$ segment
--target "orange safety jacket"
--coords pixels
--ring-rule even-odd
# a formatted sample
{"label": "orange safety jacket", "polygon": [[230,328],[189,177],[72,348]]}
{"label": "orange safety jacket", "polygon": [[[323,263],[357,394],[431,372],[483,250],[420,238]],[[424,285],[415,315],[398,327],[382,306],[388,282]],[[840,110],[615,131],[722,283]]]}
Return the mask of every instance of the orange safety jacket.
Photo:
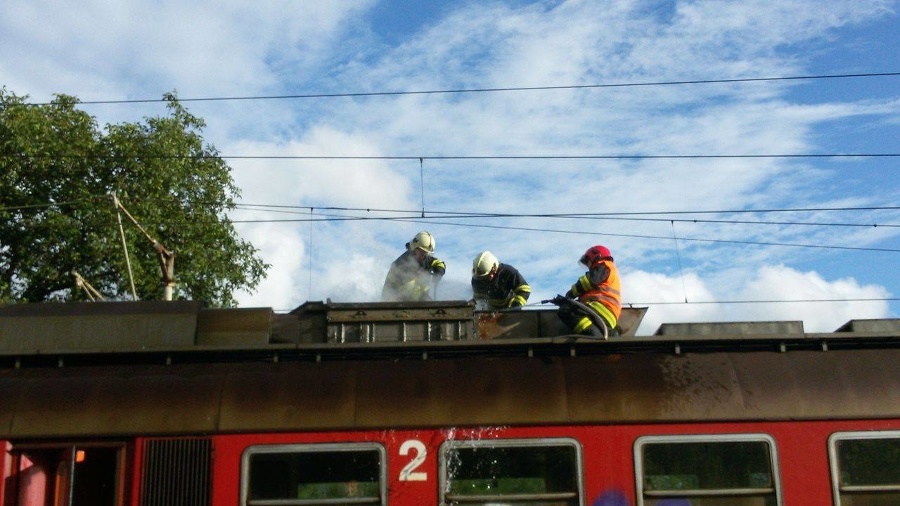
{"label": "orange safety jacket", "polygon": [[[594,308],[610,325],[610,330],[615,328],[621,313],[621,288],[619,275],[615,264],[609,260],[604,260],[592,266],[591,270],[580,277],[572,287],[571,292],[580,301]],[[595,272],[598,266],[604,266],[608,271],[608,275],[605,280],[591,279],[596,277]]]}

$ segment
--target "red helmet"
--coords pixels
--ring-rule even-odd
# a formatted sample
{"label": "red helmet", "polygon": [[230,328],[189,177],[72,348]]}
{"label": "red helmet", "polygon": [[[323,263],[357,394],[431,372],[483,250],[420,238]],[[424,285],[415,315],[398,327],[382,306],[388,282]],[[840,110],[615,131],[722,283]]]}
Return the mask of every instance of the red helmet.
{"label": "red helmet", "polygon": [[607,247],[600,245],[595,245],[587,250],[580,260],[580,263],[590,267],[602,260],[607,259],[612,260],[612,256],[610,251]]}

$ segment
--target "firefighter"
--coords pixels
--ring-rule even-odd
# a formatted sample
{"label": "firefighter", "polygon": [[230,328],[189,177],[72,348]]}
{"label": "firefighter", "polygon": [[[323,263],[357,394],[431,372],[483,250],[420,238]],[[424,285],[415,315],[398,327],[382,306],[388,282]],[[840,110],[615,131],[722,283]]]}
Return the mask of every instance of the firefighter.
{"label": "firefighter", "polygon": [[[588,267],[588,271],[577,280],[565,295],[567,299],[576,299],[582,304],[560,304],[559,318],[576,334],[604,337],[604,329],[599,328],[595,322],[606,325],[608,335],[618,335],[617,326],[621,310],[620,280],[614,260],[609,249],[601,245],[597,245],[588,249],[580,259],[580,263]],[[593,310],[596,314],[588,314],[585,309]],[[595,319],[599,316],[600,320]]]}
{"label": "firefighter", "polygon": [[494,310],[507,309],[518,309],[525,305],[531,293],[531,289],[519,271],[510,265],[502,263],[489,251],[484,251],[474,258],[471,283],[477,308]]}
{"label": "firefighter", "polygon": [[406,243],[406,251],[402,254],[392,263],[384,283],[382,294],[382,301],[422,301],[433,300],[430,291],[432,284],[436,287],[446,269],[445,263],[433,256],[436,244],[434,237],[428,231],[421,231],[410,242]]}

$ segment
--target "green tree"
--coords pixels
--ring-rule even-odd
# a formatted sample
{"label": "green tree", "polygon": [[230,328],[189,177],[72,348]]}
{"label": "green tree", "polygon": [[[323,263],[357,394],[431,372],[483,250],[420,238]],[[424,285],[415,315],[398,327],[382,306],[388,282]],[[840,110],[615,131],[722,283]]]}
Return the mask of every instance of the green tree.
{"label": "green tree", "polygon": [[108,124],[101,132],[95,118],[77,109],[77,98],[60,94],[49,104],[26,104],[26,100],[0,87],[0,301],[13,302],[86,299],[84,292],[77,289],[72,272],[77,272],[108,299],[131,299],[131,288],[119,224],[121,218],[138,299],[162,299],[163,290],[159,256],[146,235],[123,214],[119,215],[110,195],[116,195],[123,206],[154,240],[176,255],[174,299],[202,300],[213,306],[232,306],[237,289],[255,289],[268,267],[251,244],[240,238],[226,214],[239,194],[228,165],[202,137],[203,120],[190,114],[171,93],[165,95],[169,115],[144,119],[141,123]]}

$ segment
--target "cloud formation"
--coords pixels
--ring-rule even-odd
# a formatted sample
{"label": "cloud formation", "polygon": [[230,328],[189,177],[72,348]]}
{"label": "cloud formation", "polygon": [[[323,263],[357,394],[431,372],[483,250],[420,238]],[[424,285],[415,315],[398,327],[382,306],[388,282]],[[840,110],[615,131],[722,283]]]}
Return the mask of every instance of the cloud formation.
{"label": "cloud formation", "polygon": [[[367,0],[333,3],[96,1],[69,6],[47,1],[10,0],[0,23],[0,74],[9,90],[43,101],[53,93],[73,94],[84,100],[156,98],[173,89],[183,98],[301,96],[305,98],[185,102],[190,111],[207,120],[206,137],[223,155],[332,158],[230,158],[245,203],[296,207],[236,210],[232,218],[274,268],[257,293],[241,295],[241,304],[289,309],[307,300],[376,301],[389,264],[418,230],[432,230],[448,269],[440,298],[466,298],[472,256],[487,248],[518,268],[534,286],[533,302],[564,292],[582,271],[576,260],[593,243],[610,246],[622,271],[626,302],[705,302],[652,305],[641,332],[653,332],[661,322],[802,319],[808,330],[832,330],[848,319],[898,316],[888,301],[900,291],[896,269],[897,227],[849,227],[862,223],[900,224],[900,213],[890,205],[900,200],[900,175],[883,167],[892,160],[837,158],[665,158],[658,155],[747,155],[891,151],[900,132],[900,98],[893,87],[864,86],[874,81],[805,80],[657,85],[647,83],[809,75],[829,61],[826,75],[883,70],[857,67],[853,58],[874,45],[896,44],[871,27],[897,19],[898,1],[833,1],[824,10],[804,1],[508,1],[464,3],[438,10],[399,12],[396,27],[375,14],[386,6]],[[161,113],[161,104],[85,105],[103,124]],[[865,302],[753,304],[706,304],[718,300],[883,299]],[[327,96],[331,94],[517,88],[509,91]],[[769,209],[768,213],[697,213]],[[549,214],[592,214],[567,219]],[[270,218],[303,221],[259,223]],[[824,209],[858,207],[853,213]],[[490,215],[469,218],[444,213]]]}

